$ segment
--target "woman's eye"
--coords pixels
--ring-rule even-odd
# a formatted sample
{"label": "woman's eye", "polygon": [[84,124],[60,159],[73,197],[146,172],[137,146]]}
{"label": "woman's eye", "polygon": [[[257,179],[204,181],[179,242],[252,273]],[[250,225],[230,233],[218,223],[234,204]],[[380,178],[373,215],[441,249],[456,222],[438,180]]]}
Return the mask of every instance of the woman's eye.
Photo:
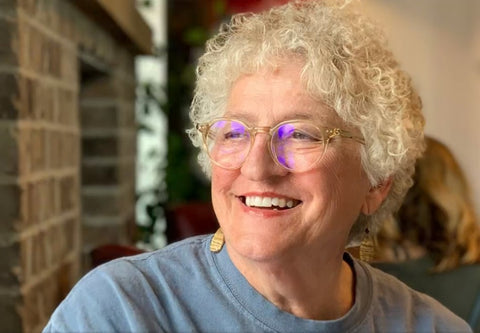
{"label": "woman's eye", "polygon": [[229,140],[240,139],[245,138],[245,133],[243,132],[233,131],[229,131],[224,134],[224,138],[225,140]]}
{"label": "woman's eye", "polygon": [[318,141],[318,139],[314,136],[302,131],[294,131],[291,136],[293,139],[307,141]]}

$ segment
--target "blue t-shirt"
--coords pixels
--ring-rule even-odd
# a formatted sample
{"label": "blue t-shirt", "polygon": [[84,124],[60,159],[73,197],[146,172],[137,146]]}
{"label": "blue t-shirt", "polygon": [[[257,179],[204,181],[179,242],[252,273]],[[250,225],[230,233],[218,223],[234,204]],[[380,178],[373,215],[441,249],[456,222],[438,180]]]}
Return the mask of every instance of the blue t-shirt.
{"label": "blue t-shirt", "polygon": [[211,235],[195,237],[179,242],[157,251],[115,260],[96,268],[80,280],[53,314],[43,332],[289,332],[472,332],[465,322],[432,298],[411,289],[397,279],[347,255],[343,258],[353,267],[355,275],[355,303],[348,313],[336,320],[322,321],[303,319],[281,310],[271,303],[254,289],[232,263],[225,246],[219,253],[210,253],[209,244],[211,239]]}

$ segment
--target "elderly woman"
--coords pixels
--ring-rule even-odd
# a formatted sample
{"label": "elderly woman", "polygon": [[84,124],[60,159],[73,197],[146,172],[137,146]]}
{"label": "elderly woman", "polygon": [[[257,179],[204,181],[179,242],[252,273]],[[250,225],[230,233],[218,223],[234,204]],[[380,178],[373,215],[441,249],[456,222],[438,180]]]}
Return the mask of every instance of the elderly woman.
{"label": "elderly woman", "polygon": [[207,43],[207,52],[199,60],[197,84],[191,114],[195,127],[190,132],[193,142],[201,148],[200,162],[211,179],[213,205],[221,228],[216,234],[192,238],[155,252],[111,262],[95,270],[82,279],[53,315],[45,331],[226,332],[340,332],[471,331],[466,323],[430,297],[413,291],[397,280],[346,254],[345,249],[375,232],[377,225],[395,210],[410,185],[415,161],[423,149],[421,103],[407,75],[401,70],[375,27],[347,8],[325,1],[294,1],[261,14],[237,16]]}

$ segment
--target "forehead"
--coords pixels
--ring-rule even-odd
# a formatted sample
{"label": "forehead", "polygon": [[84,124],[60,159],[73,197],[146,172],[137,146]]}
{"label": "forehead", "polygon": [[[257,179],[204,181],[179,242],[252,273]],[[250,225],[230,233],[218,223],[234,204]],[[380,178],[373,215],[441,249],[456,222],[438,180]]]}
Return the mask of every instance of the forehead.
{"label": "forehead", "polygon": [[309,94],[301,77],[303,66],[300,61],[284,62],[274,67],[264,68],[255,73],[242,75],[234,82],[229,94],[225,116],[238,118],[256,126],[270,126],[281,121],[292,119],[305,119],[325,124],[340,125],[342,122],[337,113],[326,105],[320,98],[316,98]]}

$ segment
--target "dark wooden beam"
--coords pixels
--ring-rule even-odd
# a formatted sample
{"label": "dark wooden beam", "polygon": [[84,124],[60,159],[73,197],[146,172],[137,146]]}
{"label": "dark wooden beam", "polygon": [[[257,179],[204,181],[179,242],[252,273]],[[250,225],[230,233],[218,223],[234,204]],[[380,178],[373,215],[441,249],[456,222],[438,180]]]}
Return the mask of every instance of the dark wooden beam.
{"label": "dark wooden beam", "polygon": [[152,32],[135,7],[135,2],[131,0],[68,0],[75,6],[96,23],[110,33],[114,38],[123,43],[126,43],[129,49],[135,54],[152,54],[153,50],[152,37]]}

